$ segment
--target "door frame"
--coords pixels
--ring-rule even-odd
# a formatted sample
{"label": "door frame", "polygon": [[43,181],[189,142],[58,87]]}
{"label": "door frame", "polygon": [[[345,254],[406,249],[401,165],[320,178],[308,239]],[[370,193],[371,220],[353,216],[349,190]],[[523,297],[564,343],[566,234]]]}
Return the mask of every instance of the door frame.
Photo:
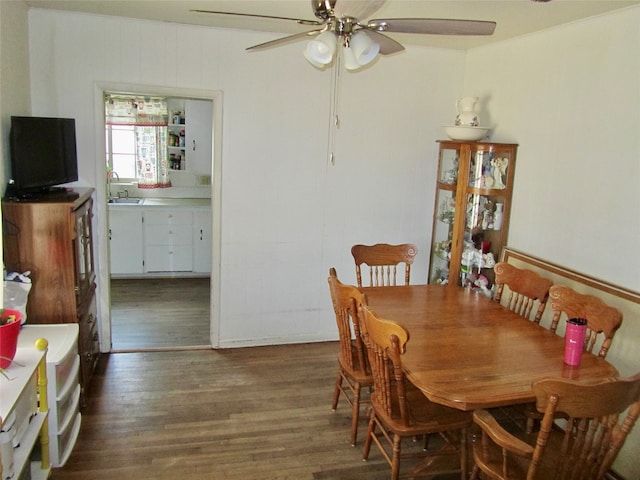
{"label": "door frame", "polygon": [[105,92],[114,92],[212,100],[213,138],[212,184],[211,199],[212,225],[212,253],[210,303],[210,339],[212,348],[219,348],[220,342],[221,243],[221,185],[223,96],[221,91],[158,86],[154,85],[101,82],[96,82],[94,86],[95,136],[95,181],[96,197],[94,207],[94,255],[99,266],[96,270],[98,309],[100,336],[100,352],[110,352],[112,340],[111,329],[111,312],[110,271],[108,233],[108,209],[105,170],[105,143],[104,139],[105,117],[103,96]]}

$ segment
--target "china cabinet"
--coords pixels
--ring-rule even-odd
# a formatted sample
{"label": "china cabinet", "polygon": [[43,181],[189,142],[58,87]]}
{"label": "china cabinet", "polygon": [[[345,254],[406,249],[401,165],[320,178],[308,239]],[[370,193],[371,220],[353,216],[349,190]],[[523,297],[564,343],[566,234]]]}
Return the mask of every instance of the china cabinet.
{"label": "china cabinet", "polygon": [[479,289],[488,293],[494,282],[493,267],[507,241],[517,144],[447,141],[439,142],[439,156],[432,235],[432,243],[429,276],[429,283],[457,284]]}
{"label": "china cabinet", "polygon": [[[48,342],[40,337],[32,346],[18,348],[13,363],[0,374],[0,426],[2,432],[0,443],[0,479],[14,479],[29,478],[34,480],[48,478],[51,468],[49,457],[48,426],[47,422],[48,412],[46,355]],[[40,438],[40,446],[36,445]]]}
{"label": "china cabinet", "polygon": [[99,356],[99,340],[97,328],[97,315],[92,226],[93,189],[78,189],[72,192],[63,192],[38,196],[28,200],[14,200],[6,198],[2,201],[4,250],[4,263],[7,271],[31,272],[32,285],[27,306],[27,316],[29,324],[46,324],[77,323],[79,328],[78,347],[80,358],[80,381],[83,401]]}

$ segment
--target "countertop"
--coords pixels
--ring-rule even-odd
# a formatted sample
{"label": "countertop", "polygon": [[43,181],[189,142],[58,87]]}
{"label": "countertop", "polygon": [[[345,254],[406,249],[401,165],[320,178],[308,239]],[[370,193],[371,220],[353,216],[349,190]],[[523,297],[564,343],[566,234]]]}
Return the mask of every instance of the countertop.
{"label": "countertop", "polygon": [[108,208],[125,208],[156,207],[211,207],[211,200],[208,198],[142,198],[139,203],[109,203]]}

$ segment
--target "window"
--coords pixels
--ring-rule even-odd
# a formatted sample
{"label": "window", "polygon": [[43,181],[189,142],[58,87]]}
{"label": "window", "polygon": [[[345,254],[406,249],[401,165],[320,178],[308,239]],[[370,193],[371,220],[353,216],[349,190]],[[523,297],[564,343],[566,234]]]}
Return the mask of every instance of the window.
{"label": "window", "polygon": [[134,125],[106,125],[106,139],[107,167],[109,171],[115,171],[118,175],[120,180],[135,181],[138,177],[136,169],[136,146]]}
{"label": "window", "polygon": [[115,172],[120,180],[137,181],[138,187],[147,189],[171,187],[167,155],[167,138],[168,112],[166,99],[161,97],[152,97],[137,95],[115,94],[105,94],[105,135],[106,165],[107,171]]}

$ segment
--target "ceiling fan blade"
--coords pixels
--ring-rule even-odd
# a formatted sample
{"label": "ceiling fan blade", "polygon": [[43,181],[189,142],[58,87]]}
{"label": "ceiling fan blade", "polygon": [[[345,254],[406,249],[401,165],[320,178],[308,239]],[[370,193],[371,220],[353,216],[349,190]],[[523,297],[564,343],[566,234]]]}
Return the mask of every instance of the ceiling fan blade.
{"label": "ceiling fan blade", "polygon": [[287,17],[271,16],[254,14],[238,13],[218,11],[202,10],[196,9],[192,9],[191,12],[224,15],[240,16],[245,17],[262,18],[280,20],[294,21],[299,24],[306,25],[321,25],[324,23],[317,20],[310,20],[293,18]]}
{"label": "ceiling fan blade", "polygon": [[364,28],[357,30],[366,34],[369,38],[380,46],[380,54],[387,55],[399,52],[405,50],[404,46],[389,37],[378,32],[364,27]]}
{"label": "ceiling fan blade", "polygon": [[304,38],[308,38],[313,37],[321,33],[326,30],[324,27],[323,29],[319,29],[300,33],[284,37],[256,45],[246,48],[247,51],[259,50],[281,45],[292,41]]}
{"label": "ceiling fan blade", "polygon": [[493,35],[497,23],[490,21],[460,20],[452,19],[400,18],[395,19],[385,19],[371,20],[367,23],[367,27],[380,32],[445,35]]}

